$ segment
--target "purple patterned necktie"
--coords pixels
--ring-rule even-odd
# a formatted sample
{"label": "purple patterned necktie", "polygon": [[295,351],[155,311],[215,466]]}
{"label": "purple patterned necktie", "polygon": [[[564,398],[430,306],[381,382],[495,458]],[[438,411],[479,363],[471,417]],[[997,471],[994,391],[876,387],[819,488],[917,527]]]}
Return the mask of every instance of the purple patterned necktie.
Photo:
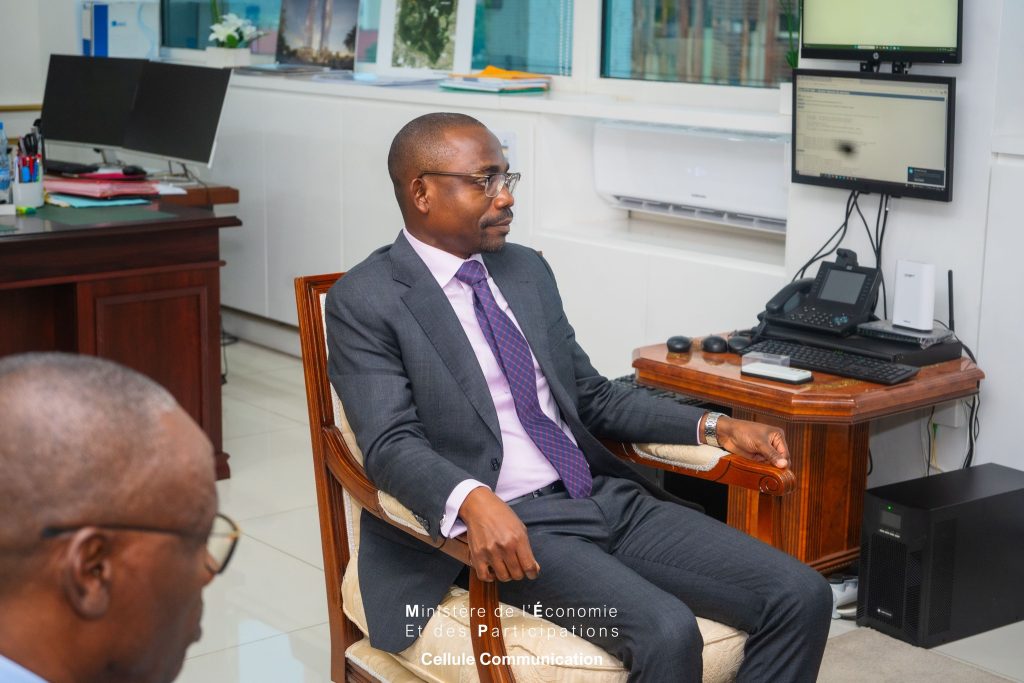
{"label": "purple patterned necktie", "polygon": [[534,366],[528,342],[505,313],[498,306],[489,288],[483,266],[475,260],[467,260],[459,269],[455,277],[473,288],[475,313],[483,333],[509,384],[517,414],[526,432],[559,474],[571,498],[583,498],[589,496],[592,488],[592,478],[584,454],[550,418],[543,413],[539,403]]}

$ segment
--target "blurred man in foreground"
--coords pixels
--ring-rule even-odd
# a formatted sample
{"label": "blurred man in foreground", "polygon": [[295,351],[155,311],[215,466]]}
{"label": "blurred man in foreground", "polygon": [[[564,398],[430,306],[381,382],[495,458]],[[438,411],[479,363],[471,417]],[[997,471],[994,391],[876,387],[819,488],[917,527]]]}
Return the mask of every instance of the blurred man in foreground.
{"label": "blurred man in foreground", "polygon": [[238,536],[236,525],[218,514],[211,443],[196,424],[161,386],[134,371],[98,358],[54,353],[33,353],[0,358],[0,520],[0,681],[17,683],[168,682],[178,676],[186,648],[199,638],[203,588],[226,566]]}

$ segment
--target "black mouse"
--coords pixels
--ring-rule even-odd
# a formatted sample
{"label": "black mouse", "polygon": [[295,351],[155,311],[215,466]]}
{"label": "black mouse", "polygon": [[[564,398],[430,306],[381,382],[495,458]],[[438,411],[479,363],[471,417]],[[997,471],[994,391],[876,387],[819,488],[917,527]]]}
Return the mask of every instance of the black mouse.
{"label": "black mouse", "polygon": [[669,352],[674,353],[686,353],[690,351],[692,341],[689,337],[681,335],[669,337],[666,343]]}
{"label": "black mouse", "polygon": [[728,345],[726,339],[717,335],[710,335],[703,338],[701,345],[703,351],[711,353],[722,353],[728,351]]}
{"label": "black mouse", "polygon": [[141,167],[133,165],[127,165],[122,167],[122,174],[126,176],[144,176],[148,173]]}
{"label": "black mouse", "polygon": [[727,341],[728,349],[734,353],[739,353],[751,344],[752,342],[750,337],[743,335],[731,335]]}

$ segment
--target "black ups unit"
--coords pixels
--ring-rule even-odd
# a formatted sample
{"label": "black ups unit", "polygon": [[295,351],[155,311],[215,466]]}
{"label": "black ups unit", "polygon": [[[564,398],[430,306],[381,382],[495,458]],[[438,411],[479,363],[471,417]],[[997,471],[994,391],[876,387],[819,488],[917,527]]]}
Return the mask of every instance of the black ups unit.
{"label": "black ups unit", "polygon": [[994,464],[983,465],[870,489],[865,494],[860,563],[857,622],[915,646],[932,647],[1024,619],[1024,472]]}

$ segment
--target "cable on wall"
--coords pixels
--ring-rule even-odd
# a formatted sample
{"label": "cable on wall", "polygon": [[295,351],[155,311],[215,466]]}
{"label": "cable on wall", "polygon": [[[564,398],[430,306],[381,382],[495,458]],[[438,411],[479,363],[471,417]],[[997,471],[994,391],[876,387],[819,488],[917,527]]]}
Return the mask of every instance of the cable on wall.
{"label": "cable on wall", "polygon": [[[818,250],[796,273],[792,279],[794,281],[805,276],[807,269],[816,262],[825,258],[834,253],[842,243],[845,238],[850,218],[854,209],[859,192],[857,191],[852,191],[848,197],[843,222]],[[838,237],[838,241],[834,245],[829,248],[830,243]]]}

